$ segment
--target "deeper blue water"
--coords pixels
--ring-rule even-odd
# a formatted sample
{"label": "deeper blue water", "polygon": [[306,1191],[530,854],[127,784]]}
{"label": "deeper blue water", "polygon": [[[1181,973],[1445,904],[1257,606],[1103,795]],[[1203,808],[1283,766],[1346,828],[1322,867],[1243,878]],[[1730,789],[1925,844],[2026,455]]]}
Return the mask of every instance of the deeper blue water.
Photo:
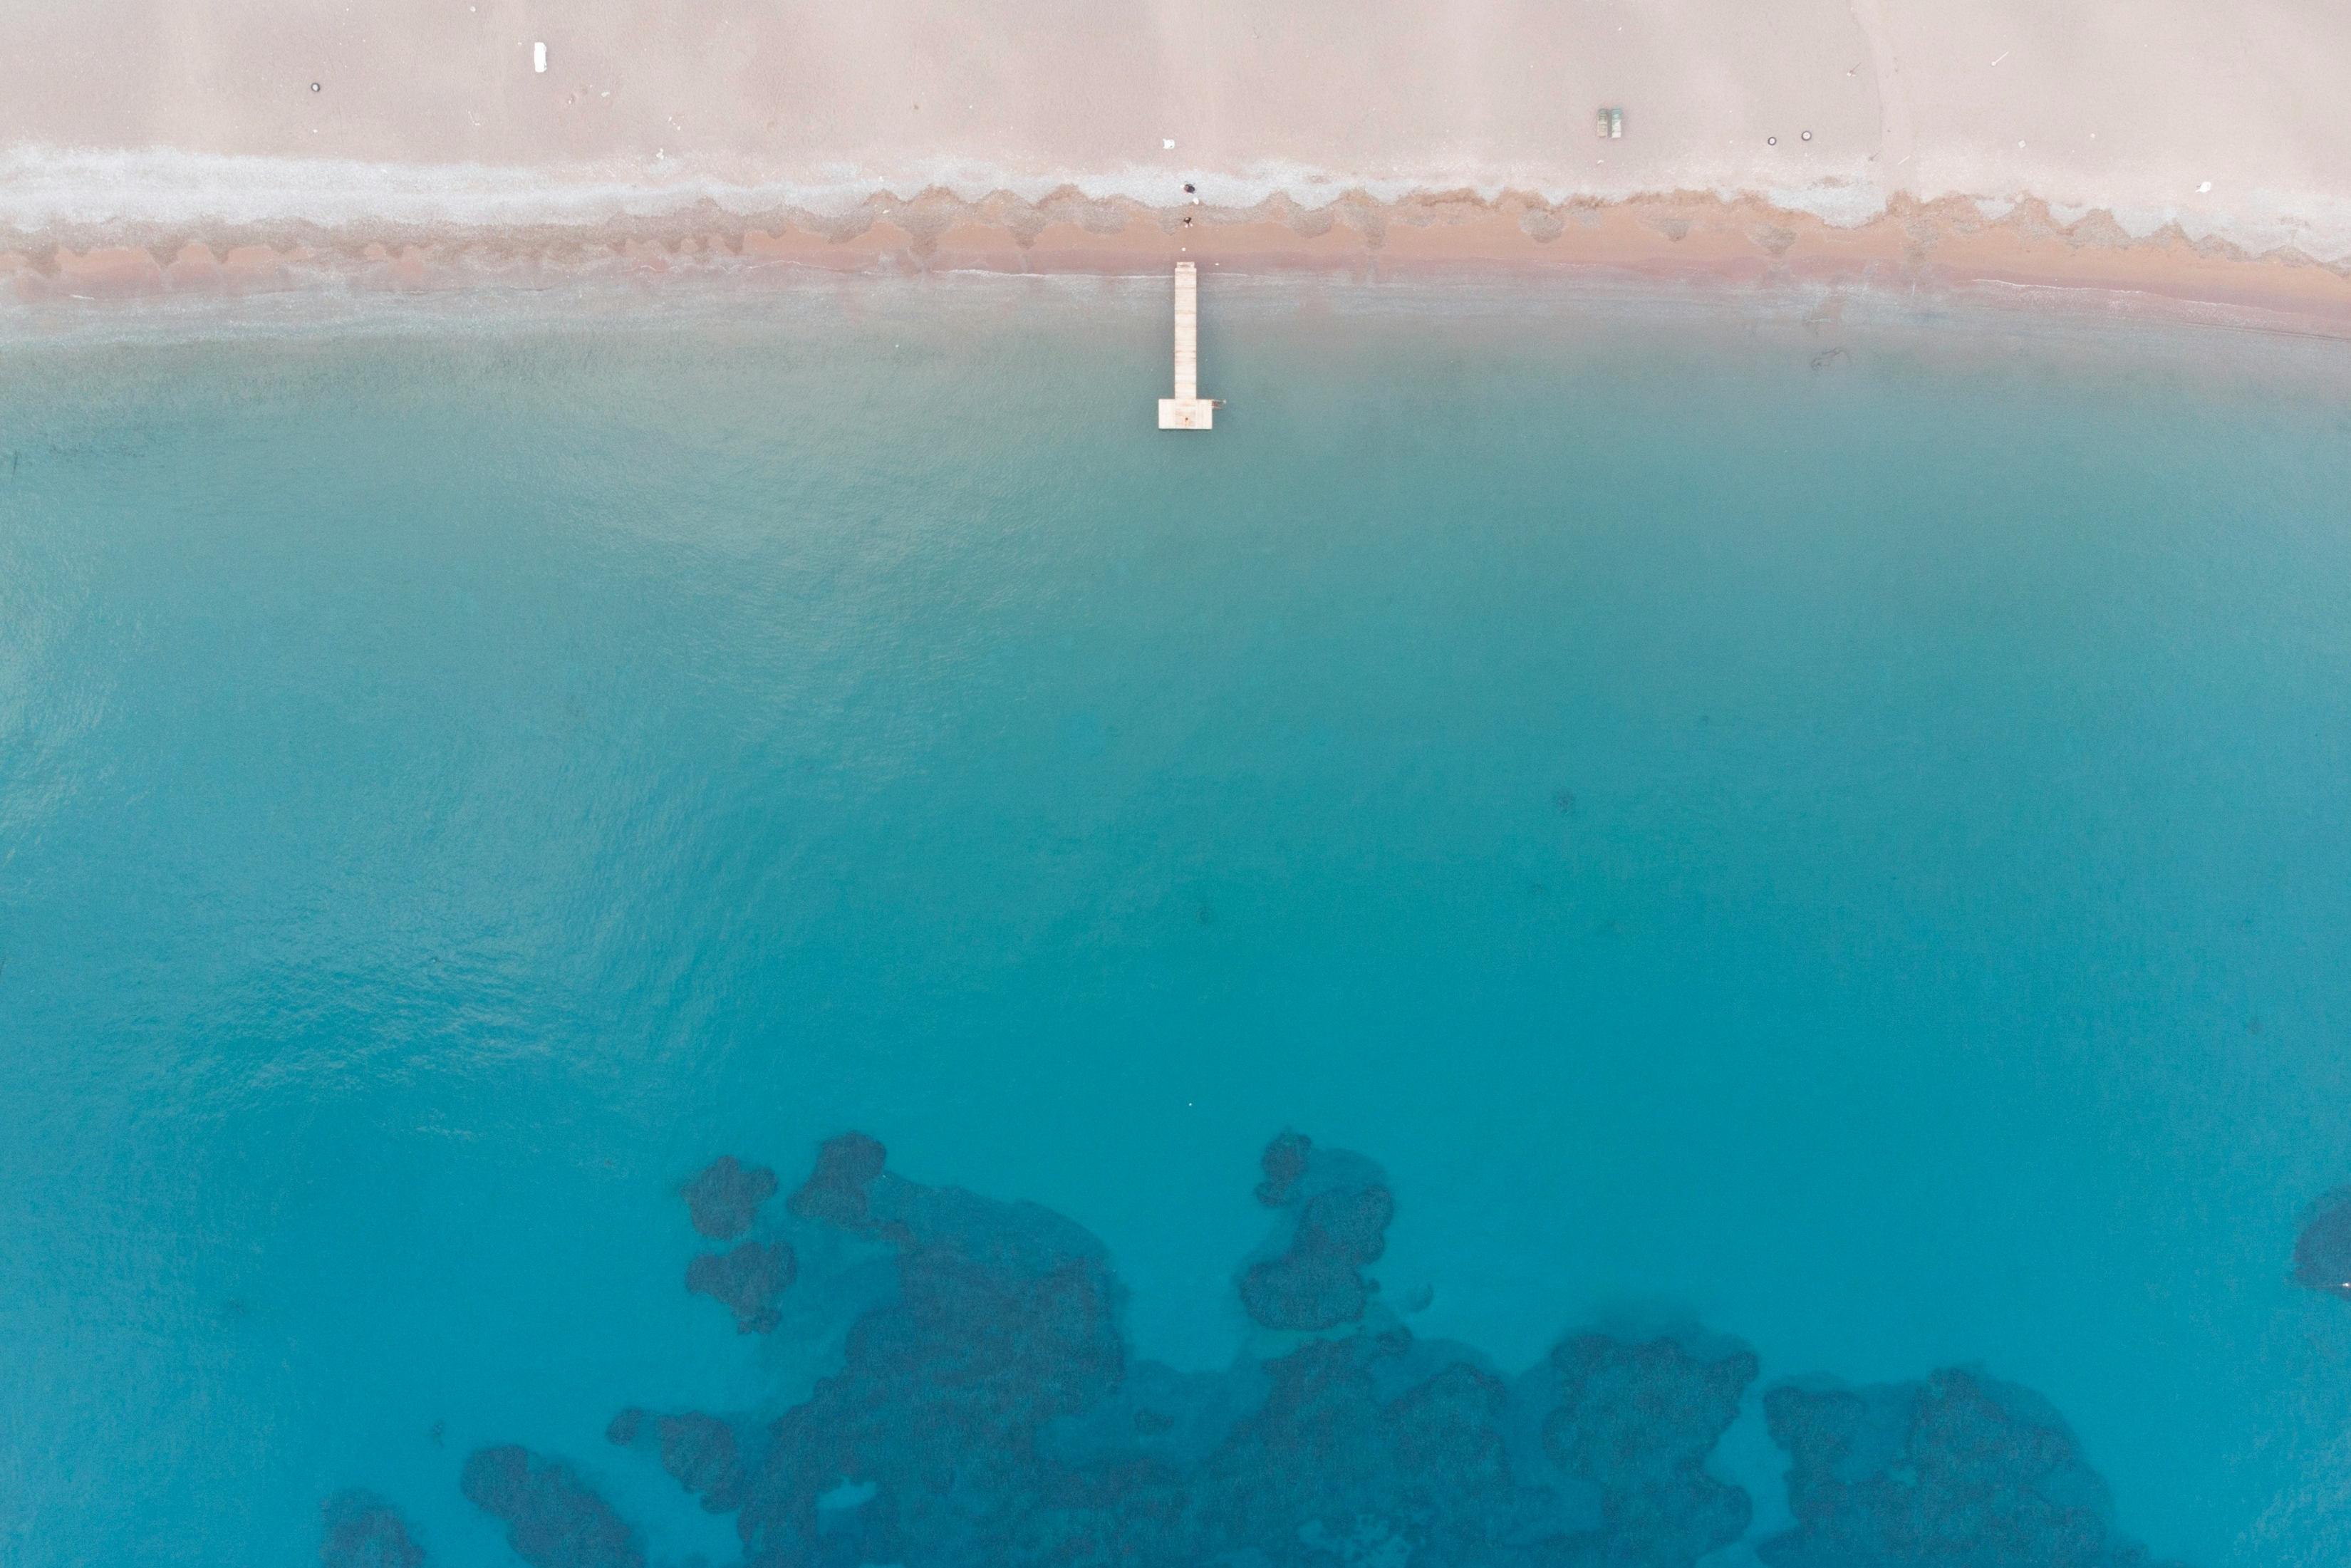
{"label": "deeper blue water", "polygon": [[[324,1499],[368,1488],[443,1565],[523,1562],[459,1484],[469,1454],[505,1442],[571,1465],[662,1563],[738,1560],[737,1528],[605,1431],[622,1408],[776,1413],[841,1365],[847,1318],[807,1237],[773,1332],[746,1333],[680,1280],[700,1251],[679,1187],[723,1153],[800,1185],[822,1139],[862,1130],[909,1182],[1043,1205],[1101,1239],[1132,1355],[1207,1373],[1294,1346],[1244,1312],[1234,1278],[1268,1235],[1259,1155],[1286,1127],[1378,1161],[1395,1199],[1371,1317],[1516,1375],[1571,1331],[1717,1335],[1759,1360],[1708,1473],[1753,1499],[1734,1565],[1792,1521],[1764,1391],[1910,1381],[1954,1366],[2037,1392],[2110,1489],[2120,1533],[2202,1566],[2338,1563],[2351,1536],[2351,1302],[2293,1282],[2296,1230],[2351,1161],[2351,364],[2339,346],[1947,313],[1833,320],[1771,308],[1210,281],[1203,384],[1228,401],[1213,436],[1160,435],[1165,288],[1017,282],[864,286],[687,309],[6,346],[0,369],[0,1564],[316,1563]],[[1306,1531],[1316,1561],[1404,1562]]]}

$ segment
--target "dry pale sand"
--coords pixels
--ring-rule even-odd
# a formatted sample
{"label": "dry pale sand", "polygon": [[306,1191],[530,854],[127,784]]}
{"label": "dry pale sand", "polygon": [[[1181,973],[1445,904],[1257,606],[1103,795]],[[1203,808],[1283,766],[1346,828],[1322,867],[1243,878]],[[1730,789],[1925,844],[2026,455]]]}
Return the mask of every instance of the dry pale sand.
{"label": "dry pale sand", "polygon": [[[2351,72],[2351,6],[2314,0],[1477,0],[1154,4],[737,4],[724,0],[17,0],[0,52],[0,261],[25,298],[291,284],[321,274],[410,288],[598,266],[663,273],[792,262],[831,267],[1144,268],[1186,254],[1213,267],[1316,266],[1365,269],[1468,262],[1927,285],[1987,279],[2278,309],[2351,325],[2351,117],[2337,107]],[[1624,109],[1623,139],[1594,136],[1601,106]]]}

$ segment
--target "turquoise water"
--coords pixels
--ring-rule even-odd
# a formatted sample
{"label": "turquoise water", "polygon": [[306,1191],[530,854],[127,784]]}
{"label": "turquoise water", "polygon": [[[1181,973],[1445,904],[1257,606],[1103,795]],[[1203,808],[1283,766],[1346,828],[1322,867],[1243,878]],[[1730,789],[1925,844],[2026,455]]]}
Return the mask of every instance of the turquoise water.
{"label": "turquoise water", "polygon": [[2199,1565],[2337,1562],[2351,1524],[2351,1304],[2290,1281],[2305,1207],[2351,1174],[2351,371],[2339,347],[1968,315],[1876,319],[1484,291],[1233,285],[1208,310],[1203,385],[1229,402],[1212,437],[1160,436],[1164,289],[969,280],[611,315],[6,348],[0,366],[0,1564],[316,1561],[323,1499],[358,1486],[388,1499],[439,1563],[513,1563],[504,1525],[459,1491],[468,1454],[507,1441],[570,1462],[663,1562],[737,1559],[737,1531],[605,1432],[622,1407],[772,1412],[839,1362],[843,1320],[808,1249],[775,1333],[744,1333],[679,1281],[698,1250],[678,1187],[722,1153],[801,1182],[822,1138],[863,1130],[913,1181],[1044,1205],[1092,1231],[1124,1284],[1132,1353],[1192,1370],[1277,1353],[1233,1283],[1264,1235],[1259,1151],[1286,1126],[1378,1160],[1395,1194],[1379,1297],[1420,1341],[1461,1341],[1513,1374],[1574,1329],[1728,1335],[1761,1366],[1709,1469],[1754,1500],[1738,1564],[1791,1518],[1761,1394],[1810,1374],[1875,1385],[1967,1366],[2044,1396],[2111,1490],[2121,1532]]}

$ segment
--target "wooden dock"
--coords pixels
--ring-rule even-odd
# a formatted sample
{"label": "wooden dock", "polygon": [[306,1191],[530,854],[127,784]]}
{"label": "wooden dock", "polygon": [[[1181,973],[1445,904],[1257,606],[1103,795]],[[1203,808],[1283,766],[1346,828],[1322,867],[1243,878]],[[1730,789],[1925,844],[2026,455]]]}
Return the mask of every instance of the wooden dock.
{"label": "wooden dock", "polygon": [[1221,400],[1204,400],[1197,395],[1197,277],[1196,265],[1187,261],[1176,264],[1174,277],[1174,397],[1158,400],[1160,430],[1207,430],[1213,428],[1213,415]]}

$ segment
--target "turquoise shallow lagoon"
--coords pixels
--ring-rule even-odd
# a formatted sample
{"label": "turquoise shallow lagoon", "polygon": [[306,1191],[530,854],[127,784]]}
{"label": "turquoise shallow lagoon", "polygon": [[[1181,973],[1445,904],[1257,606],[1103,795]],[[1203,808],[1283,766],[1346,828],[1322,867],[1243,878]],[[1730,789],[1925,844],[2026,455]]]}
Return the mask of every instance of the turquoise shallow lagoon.
{"label": "turquoise shallow lagoon", "polygon": [[[623,1408],[778,1413],[841,1365],[863,1264],[811,1247],[762,1333],[682,1282],[702,1251],[679,1189],[720,1154],[778,1172],[771,1226],[828,1137],[866,1132],[911,1183],[1044,1205],[1101,1239],[1132,1356],[1206,1374],[1295,1349],[1235,1288],[1269,1233],[1259,1153],[1286,1128],[1378,1162],[1395,1203],[1361,1328],[1460,1345],[1512,1376],[1573,1331],[1750,1347],[1758,1369],[1705,1473],[1751,1498],[1751,1522],[1708,1564],[1750,1564],[1793,1520],[1766,1391],[1906,1383],[1948,1367],[2035,1391],[2109,1490],[2117,1534],[2204,1568],[2338,1563],[2351,1548],[2351,1304],[2290,1277],[2307,1207],[2351,1170],[2351,363],[2341,346],[2032,317],[1209,279],[1202,382],[1229,402],[1213,436],[1162,435],[1165,286],[963,279],[553,318],[526,313],[0,348],[0,1565],[316,1562],[325,1499],[364,1487],[444,1565],[525,1562],[459,1485],[470,1454],[506,1442],[572,1466],[660,1563],[740,1559],[737,1528],[606,1430]],[[1284,1531],[1299,1562],[1440,1563],[1337,1517]],[[825,1519],[864,1507],[847,1460]]]}

